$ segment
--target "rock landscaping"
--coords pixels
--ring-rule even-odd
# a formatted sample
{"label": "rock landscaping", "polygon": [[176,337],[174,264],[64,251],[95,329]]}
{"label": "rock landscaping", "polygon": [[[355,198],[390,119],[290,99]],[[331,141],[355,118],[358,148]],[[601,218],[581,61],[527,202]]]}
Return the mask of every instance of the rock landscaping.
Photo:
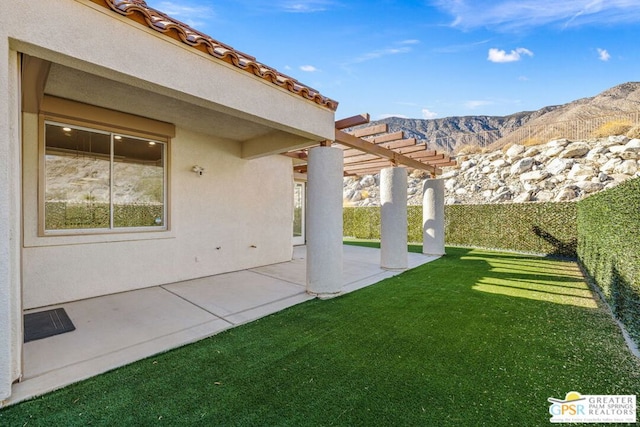
{"label": "rock landscaping", "polygon": [[[567,139],[556,139],[544,144],[529,146],[514,144],[506,149],[485,153],[459,156],[457,167],[445,168],[441,178],[445,180],[445,204],[458,204],[516,203],[579,200],[589,195],[615,186],[633,177],[640,177],[640,139],[632,139],[621,135],[583,141],[571,141]],[[345,206],[379,206],[379,174],[360,177],[345,177],[343,196]],[[408,205],[422,205],[422,191],[424,180],[429,177],[425,171],[415,170],[408,176]]]}

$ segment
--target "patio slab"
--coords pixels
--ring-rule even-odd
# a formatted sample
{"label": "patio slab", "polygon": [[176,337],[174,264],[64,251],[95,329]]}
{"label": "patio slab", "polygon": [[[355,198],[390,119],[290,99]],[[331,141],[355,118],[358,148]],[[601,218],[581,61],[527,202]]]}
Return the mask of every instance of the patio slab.
{"label": "patio slab", "polygon": [[[292,261],[256,268],[79,301],[38,309],[33,311],[64,307],[75,326],[75,331],[27,343],[23,345],[24,375],[22,382],[14,384],[11,398],[4,404],[12,404],[56,389],[141,359],[199,340],[240,324],[252,321],[314,298],[306,293],[306,247],[294,247]],[[402,272],[380,269],[380,250],[372,248],[344,245],[343,286],[342,293],[348,293]],[[409,253],[409,268],[434,260],[438,257]]]}
{"label": "patio slab", "polygon": [[171,335],[207,323],[221,328],[231,326],[226,321],[194,306],[188,301],[178,298],[160,287],[153,287],[136,291],[104,296],[65,304],[63,306],[76,327],[75,331],[24,344],[24,365],[25,379],[36,377],[48,372],[107,354],[121,351],[157,338]]}
{"label": "patio slab", "polygon": [[282,299],[306,292],[303,286],[260,274],[250,270],[246,270],[198,279],[162,286],[165,289],[214,315],[222,318]]}

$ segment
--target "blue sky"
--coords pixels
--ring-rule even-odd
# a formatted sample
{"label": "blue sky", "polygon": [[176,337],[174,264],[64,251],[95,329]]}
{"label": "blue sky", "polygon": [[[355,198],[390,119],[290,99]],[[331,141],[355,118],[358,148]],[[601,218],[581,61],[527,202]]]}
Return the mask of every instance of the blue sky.
{"label": "blue sky", "polygon": [[391,116],[415,118],[436,118],[471,115],[503,115],[560,104],[595,95],[615,85],[640,79],[640,0],[409,0],[403,1],[313,0],[146,0],[149,6],[160,10],[290,76],[338,101],[337,119],[369,112],[373,120]]}

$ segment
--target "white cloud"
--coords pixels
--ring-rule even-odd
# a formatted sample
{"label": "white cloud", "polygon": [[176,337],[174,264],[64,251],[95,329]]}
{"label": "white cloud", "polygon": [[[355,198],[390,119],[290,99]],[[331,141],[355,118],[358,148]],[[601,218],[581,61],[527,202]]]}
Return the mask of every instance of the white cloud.
{"label": "white cloud", "polygon": [[526,76],[519,76],[518,79],[520,81],[529,81],[530,79]]}
{"label": "white cloud", "polygon": [[397,42],[393,42],[395,46],[391,46],[386,48],[365,53],[346,61],[343,65],[344,66],[361,63],[377,59],[387,56],[410,53],[413,49],[413,45],[418,44],[420,40],[411,39]]}
{"label": "white cloud", "polygon": [[487,59],[492,62],[499,63],[515,62],[522,59],[522,55],[533,56],[533,52],[525,48],[518,48],[508,53],[504,50],[497,49],[492,47],[489,51]]}
{"label": "white cloud", "polygon": [[607,60],[608,62],[611,57],[609,53],[606,49],[597,48],[597,51],[599,55],[599,59],[606,62]]}
{"label": "white cloud", "polygon": [[480,45],[490,42],[490,38],[485,40],[482,40],[477,42],[473,42],[465,44],[461,44],[451,45],[439,47],[434,49],[434,52],[441,53],[456,53],[465,51],[473,49]]}
{"label": "white cloud", "polygon": [[319,70],[315,67],[311,65],[304,65],[299,67],[300,69],[301,70],[307,72],[315,72]]}
{"label": "white cloud", "polygon": [[205,6],[191,6],[186,3],[188,2],[159,1],[155,7],[150,0],[149,2],[149,6],[156,8],[166,14],[183,22],[193,28],[204,27],[208,21],[215,17],[215,13],[212,8]]}
{"label": "white cloud", "polygon": [[397,48],[390,48],[369,52],[361,55],[353,59],[350,63],[360,63],[380,58],[386,56],[407,53],[411,51],[411,47],[401,47]]}
{"label": "white cloud", "polygon": [[451,26],[466,29],[488,27],[500,31],[510,31],[533,28],[550,24],[565,28],[592,24],[609,25],[620,23],[635,23],[640,21],[640,9],[636,0],[485,0],[431,0],[432,4],[452,16]]}
{"label": "white cloud", "polygon": [[464,103],[464,106],[469,109],[476,109],[484,106],[493,105],[494,103],[493,101],[481,100],[469,100]]}
{"label": "white cloud", "polygon": [[422,112],[422,117],[425,119],[432,119],[436,118],[439,114],[437,112],[433,112],[426,108],[423,108],[421,112]]}
{"label": "white cloud", "polygon": [[330,0],[285,0],[277,3],[277,7],[286,12],[295,13],[309,13],[320,12],[328,10],[330,7],[334,5],[334,1]]}

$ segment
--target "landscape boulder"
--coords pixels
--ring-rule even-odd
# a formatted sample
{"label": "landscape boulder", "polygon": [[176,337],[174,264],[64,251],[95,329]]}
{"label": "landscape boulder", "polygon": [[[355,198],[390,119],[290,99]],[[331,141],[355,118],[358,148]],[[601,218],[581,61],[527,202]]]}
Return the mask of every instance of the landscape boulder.
{"label": "landscape boulder", "polygon": [[522,145],[517,144],[513,144],[505,153],[507,157],[511,159],[515,158],[521,154],[526,150],[526,147]]}
{"label": "landscape boulder", "polygon": [[583,181],[587,180],[591,178],[596,175],[596,170],[592,166],[580,164],[574,164],[573,166],[567,175],[567,178],[578,181]]}
{"label": "landscape boulder", "polygon": [[576,142],[568,145],[559,155],[560,159],[571,158],[575,158],[582,157],[590,151],[590,147],[586,143],[580,142]]}
{"label": "landscape boulder", "polygon": [[518,175],[528,171],[531,169],[534,163],[534,159],[530,157],[526,157],[519,160],[511,166],[510,171],[511,175]]}
{"label": "landscape boulder", "polygon": [[556,175],[564,171],[573,166],[573,160],[569,159],[564,159],[556,158],[547,164],[546,168],[547,172],[553,175]]}

